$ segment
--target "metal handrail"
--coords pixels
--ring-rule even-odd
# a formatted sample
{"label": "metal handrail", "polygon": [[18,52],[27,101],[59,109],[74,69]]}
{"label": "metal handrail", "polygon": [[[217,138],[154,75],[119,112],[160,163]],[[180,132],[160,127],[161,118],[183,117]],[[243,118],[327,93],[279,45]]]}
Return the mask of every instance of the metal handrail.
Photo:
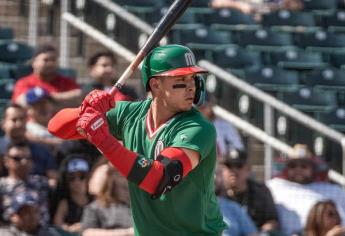
{"label": "metal handrail", "polygon": [[233,75],[221,68],[210,62],[205,60],[200,60],[199,65],[205,68],[211,73],[215,75],[222,80],[235,87],[243,92],[248,94],[258,100],[272,107],[294,120],[320,133],[337,142],[341,145],[342,149],[343,163],[343,175],[345,170],[345,135],[333,129],[332,129],[320,122],[280,101],[274,97],[268,94],[263,92],[255,87],[247,83]]}

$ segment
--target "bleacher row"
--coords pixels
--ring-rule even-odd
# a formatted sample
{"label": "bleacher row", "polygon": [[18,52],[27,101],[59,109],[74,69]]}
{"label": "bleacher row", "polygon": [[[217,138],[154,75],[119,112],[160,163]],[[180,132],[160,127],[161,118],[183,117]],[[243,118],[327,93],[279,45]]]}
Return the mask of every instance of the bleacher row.
{"label": "bleacher row", "polygon": [[[295,11],[281,10],[261,13],[259,18],[241,12],[233,9],[211,9],[209,0],[192,1],[191,5],[169,34],[170,43],[184,44],[193,49],[198,59],[206,59],[287,103],[339,131],[345,132],[345,8],[344,1],[339,0],[303,0],[304,6],[303,11]],[[219,81],[216,95],[223,104],[233,109],[245,118],[263,128],[263,107],[252,100],[247,109],[240,109],[242,94],[227,88],[229,86]],[[158,22],[172,2],[168,0],[164,1],[154,0],[145,1],[137,0],[113,0],[152,25]],[[276,133],[285,141],[291,144],[302,141],[313,147],[316,134],[288,120],[290,127],[286,128],[283,135],[279,127],[279,114],[276,114]],[[335,152],[329,155],[339,155],[339,146]]]}

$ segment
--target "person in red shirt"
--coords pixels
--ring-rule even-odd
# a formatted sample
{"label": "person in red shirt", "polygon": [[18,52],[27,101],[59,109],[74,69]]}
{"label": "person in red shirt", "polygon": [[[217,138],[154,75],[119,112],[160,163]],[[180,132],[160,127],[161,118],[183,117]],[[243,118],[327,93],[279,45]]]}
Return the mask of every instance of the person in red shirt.
{"label": "person in red shirt", "polygon": [[32,63],[33,73],[25,77],[21,78],[16,82],[12,97],[12,101],[22,105],[26,105],[25,95],[28,90],[35,87],[40,87],[48,91],[51,97],[59,103],[62,107],[75,105],[79,104],[82,94],[81,90],[75,81],[71,78],[66,77],[59,74],[57,70],[58,67],[57,62],[57,52],[54,46],[50,45],[42,45],[37,48],[34,53]]}

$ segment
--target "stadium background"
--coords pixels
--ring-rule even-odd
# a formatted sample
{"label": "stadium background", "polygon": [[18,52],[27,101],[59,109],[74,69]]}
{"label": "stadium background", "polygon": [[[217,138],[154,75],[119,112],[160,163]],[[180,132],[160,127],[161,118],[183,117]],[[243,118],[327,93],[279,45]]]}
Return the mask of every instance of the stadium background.
{"label": "stadium background", "polygon": [[[167,42],[184,44],[192,48],[203,65],[211,63],[236,76],[230,85],[217,73],[210,73],[207,77],[208,90],[217,98],[217,104],[225,110],[219,109],[218,113],[224,116],[229,112],[240,118],[239,122],[229,118],[239,128],[252,161],[254,174],[260,180],[269,178],[280,165],[275,162],[274,157],[285,155],[283,151],[289,151],[289,146],[298,143],[306,143],[313,152],[323,158],[331,168],[339,173],[344,173],[341,139],[345,143],[343,134],[345,129],[345,6],[342,0],[322,0],[304,1],[304,9],[298,12],[278,11],[265,13],[265,9],[259,10],[261,19],[257,21],[251,16],[229,9],[211,9],[207,0],[196,0],[166,38]],[[62,19],[62,13],[67,10],[73,18],[74,22],[82,21],[123,46],[123,51],[114,51],[119,62],[117,74],[121,75],[132,57],[139,49],[155,25],[172,1],[166,0],[116,0],[112,1],[100,0],[78,0],[72,1],[60,0],[1,0],[0,6],[0,104],[5,105],[11,96],[11,90],[16,80],[27,73],[33,47],[45,43],[51,43],[60,50],[60,71],[65,74],[74,76],[80,84],[88,83],[87,58],[94,53],[107,47],[100,43],[101,39],[94,39]],[[296,113],[291,113],[291,118],[282,111],[265,107],[262,102],[247,94],[248,91],[256,92],[252,88],[238,89],[242,85],[238,80],[253,85],[262,92],[269,94],[293,108],[297,109],[315,120],[315,130],[294,120]],[[145,96],[138,71],[128,83],[136,89],[141,98]],[[247,121],[276,139],[265,139],[264,133],[253,134],[250,128],[241,126],[240,121]],[[117,4],[120,14],[115,10],[110,10],[112,2]],[[345,184],[340,175],[332,175],[340,183]],[[318,121],[326,125],[327,129],[320,127]],[[131,12],[137,19],[127,18]],[[296,119],[304,120],[303,116]]]}

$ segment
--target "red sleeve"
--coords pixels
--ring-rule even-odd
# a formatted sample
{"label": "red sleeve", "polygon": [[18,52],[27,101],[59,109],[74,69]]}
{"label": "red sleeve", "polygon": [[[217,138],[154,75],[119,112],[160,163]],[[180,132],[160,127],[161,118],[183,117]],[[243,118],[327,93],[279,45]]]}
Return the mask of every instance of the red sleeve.
{"label": "red sleeve", "polygon": [[61,77],[61,80],[63,80],[63,84],[64,86],[63,91],[67,91],[80,88],[80,87],[75,81],[73,78],[63,77]]}
{"label": "red sleeve", "polygon": [[28,83],[27,82],[26,78],[21,78],[23,79],[19,79],[15,84],[14,89],[12,95],[12,101],[15,102],[18,97],[22,94],[27,92],[28,91],[30,87]]}
{"label": "red sleeve", "polygon": [[114,99],[114,101],[133,101],[133,98],[120,92],[121,91],[117,91],[115,94]]}

